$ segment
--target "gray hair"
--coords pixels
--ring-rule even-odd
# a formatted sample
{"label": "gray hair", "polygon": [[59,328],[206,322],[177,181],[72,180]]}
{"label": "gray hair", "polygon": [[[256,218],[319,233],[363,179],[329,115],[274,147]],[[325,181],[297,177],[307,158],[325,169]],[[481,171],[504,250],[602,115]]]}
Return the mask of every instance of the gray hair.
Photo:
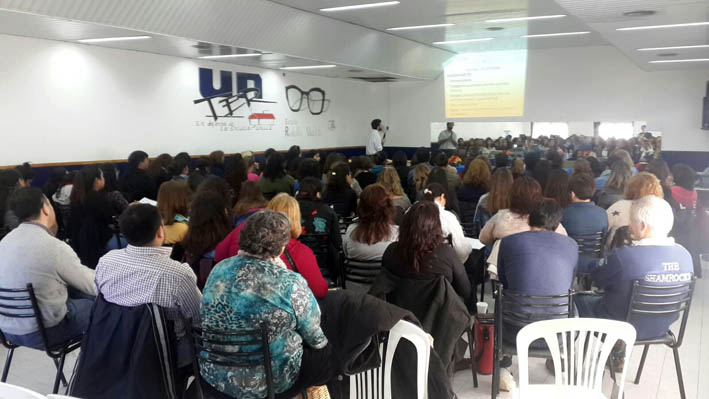
{"label": "gray hair", "polygon": [[290,223],[287,217],[283,213],[268,210],[264,210],[255,213],[247,219],[239,237],[239,246],[241,250],[258,257],[266,259],[270,259],[278,257],[281,253],[282,249],[289,241],[291,237],[290,230]]}
{"label": "gray hair", "polygon": [[642,223],[653,230],[653,235],[657,237],[667,237],[673,227],[674,219],[674,215],[671,206],[663,199],[651,195],[633,201],[630,211],[630,219],[632,224]]}

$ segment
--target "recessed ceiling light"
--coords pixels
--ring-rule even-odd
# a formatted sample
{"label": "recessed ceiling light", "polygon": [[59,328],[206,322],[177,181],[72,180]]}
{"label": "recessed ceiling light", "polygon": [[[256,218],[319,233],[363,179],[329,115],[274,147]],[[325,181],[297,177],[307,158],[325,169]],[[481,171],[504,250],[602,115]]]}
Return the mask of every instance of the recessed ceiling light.
{"label": "recessed ceiling light", "polygon": [[697,62],[709,62],[709,58],[700,58],[696,59],[688,59],[668,60],[657,60],[649,61],[649,63],[676,63]]}
{"label": "recessed ceiling light", "polygon": [[638,51],[649,51],[670,50],[688,49],[703,48],[709,48],[709,44],[705,44],[701,45],[696,45],[674,46],[663,47],[645,48],[640,48],[636,50]]}
{"label": "recessed ceiling light", "polygon": [[218,59],[231,58],[250,57],[254,57],[264,55],[261,53],[244,53],[240,54],[235,54],[219,55],[201,56],[196,58],[205,59]]}
{"label": "recessed ceiling light", "polygon": [[623,15],[629,17],[639,17],[655,15],[657,11],[651,10],[636,10],[634,11],[624,12]]}
{"label": "recessed ceiling light", "polygon": [[493,19],[487,20],[484,22],[489,23],[514,22],[519,21],[538,20],[549,19],[553,19],[566,17],[566,15],[561,14],[557,15],[536,16],[524,17],[507,18],[497,19]]}
{"label": "recessed ceiling light", "polygon": [[540,34],[525,35],[519,36],[522,38],[534,38],[549,37],[566,36],[583,35],[591,33],[588,31],[580,31],[578,32],[564,32],[560,33]]}
{"label": "recessed ceiling light", "polygon": [[618,31],[648,30],[651,29],[655,29],[674,28],[685,27],[704,26],[709,25],[709,22],[705,21],[703,22],[699,22],[676,24],[657,25],[643,26],[619,28],[615,29]]}
{"label": "recessed ceiling light", "polygon": [[669,57],[676,56],[679,54],[677,53],[660,53],[656,55],[660,57]]}
{"label": "recessed ceiling light", "polygon": [[494,38],[478,38],[476,39],[469,39],[457,40],[443,41],[433,42],[434,45],[451,44],[461,44],[465,43],[482,42],[487,41],[494,40]]}
{"label": "recessed ceiling light", "polygon": [[348,71],[348,72],[353,73],[360,73],[364,71],[360,69],[351,69],[349,70]]}
{"label": "recessed ceiling light", "polygon": [[324,12],[328,12],[343,11],[360,9],[378,7],[398,5],[401,2],[397,1],[385,1],[387,2],[370,3],[354,5],[337,7],[322,8],[318,11]]}
{"label": "recessed ceiling light", "polygon": [[388,28],[385,30],[390,31],[410,30],[423,29],[435,28],[444,27],[448,27],[456,25],[452,23],[445,23],[443,24],[432,24],[428,25],[408,26],[400,27]]}
{"label": "recessed ceiling light", "polygon": [[84,39],[80,39],[76,41],[83,43],[99,43],[103,42],[124,41],[150,39],[152,36],[129,36],[127,37],[110,37],[102,38]]}
{"label": "recessed ceiling light", "polygon": [[301,70],[314,69],[333,68],[337,66],[335,65],[315,65],[311,66],[297,66],[285,67],[279,68],[282,70]]}

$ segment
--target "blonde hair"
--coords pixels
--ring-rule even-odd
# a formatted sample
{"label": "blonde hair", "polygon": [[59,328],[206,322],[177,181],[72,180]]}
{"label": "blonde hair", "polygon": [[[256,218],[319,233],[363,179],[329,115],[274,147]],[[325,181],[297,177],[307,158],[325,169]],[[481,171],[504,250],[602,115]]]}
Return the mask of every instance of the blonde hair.
{"label": "blonde hair", "polygon": [[389,195],[399,196],[403,196],[404,192],[402,187],[400,178],[397,171],[392,167],[384,167],[381,171],[378,178],[377,183],[381,184],[385,188]]}
{"label": "blonde hair", "polygon": [[266,206],[266,209],[283,213],[289,218],[291,228],[290,233],[292,238],[296,239],[302,234],[301,215],[299,205],[296,199],[286,193],[280,193],[270,200]]}
{"label": "blonde hair", "polygon": [[628,200],[636,200],[648,196],[654,196],[660,198],[664,198],[664,196],[661,184],[658,178],[652,174],[647,172],[641,172],[629,179],[626,185],[624,193],[624,198]]}
{"label": "blonde hair", "polygon": [[427,165],[423,164],[418,164],[414,169],[413,173],[413,177],[415,186],[417,192],[422,190],[425,188],[429,175],[431,171]]}
{"label": "blonde hair", "polygon": [[471,161],[465,174],[463,179],[463,183],[469,185],[481,186],[485,188],[485,189],[489,189],[490,184],[491,174],[489,166],[486,162],[480,159],[475,159]]}

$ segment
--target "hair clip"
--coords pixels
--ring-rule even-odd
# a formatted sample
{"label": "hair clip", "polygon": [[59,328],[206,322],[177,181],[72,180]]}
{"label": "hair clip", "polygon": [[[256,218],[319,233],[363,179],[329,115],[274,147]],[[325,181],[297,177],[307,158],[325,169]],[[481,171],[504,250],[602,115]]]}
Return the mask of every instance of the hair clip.
{"label": "hair clip", "polygon": [[432,191],[427,188],[425,189],[424,189],[423,193],[426,194],[433,194]]}

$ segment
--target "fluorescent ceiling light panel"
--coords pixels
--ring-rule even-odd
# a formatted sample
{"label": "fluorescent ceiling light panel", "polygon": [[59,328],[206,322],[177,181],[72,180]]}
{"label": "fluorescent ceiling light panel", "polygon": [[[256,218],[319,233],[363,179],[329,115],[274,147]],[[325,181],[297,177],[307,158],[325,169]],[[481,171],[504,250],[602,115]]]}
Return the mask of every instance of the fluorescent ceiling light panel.
{"label": "fluorescent ceiling light panel", "polygon": [[638,51],[648,51],[669,50],[688,49],[705,48],[709,48],[709,44],[705,44],[701,45],[694,45],[676,46],[664,47],[644,48],[640,48],[636,50]]}
{"label": "fluorescent ceiling light panel", "polygon": [[672,28],[687,27],[704,26],[709,25],[708,21],[703,22],[699,22],[676,24],[659,25],[643,26],[632,27],[618,28],[615,30],[619,31],[625,31],[642,30],[657,29]]}
{"label": "fluorescent ceiling light panel", "polygon": [[540,34],[536,34],[519,36],[522,38],[532,38],[551,37],[566,36],[583,35],[588,34],[591,32],[589,31],[581,31],[577,32],[564,32],[560,33]]}
{"label": "fluorescent ceiling light panel", "polygon": [[494,40],[494,38],[478,38],[476,39],[452,40],[448,41],[443,41],[433,42],[434,45],[451,44],[461,44],[465,43],[482,42],[487,41]]}
{"label": "fluorescent ceiling light panel", "polygon": [[698,62],[709,62],[709,58],[700,58],[696,59],[687,59],[667,60],[657,60],[649,61],[649,63],[677,63]]}
{"label": "fluorescent ceiling light panel", "polygon": [[378,7],[398,5],[401,2],[397,1],[388,1],[384,2],[370,3],[354,5],[337,7],[322,8],[318,11],[325,12],[329,12],[344,11],[361,9]]}
{"label": "fluorescent ceiling light panel", "polygon": [[279,68],[282,70],[301,70],[314,69],[333,68],[337,66],[335,65],[315,65],[311,66],[299,66],[285,67]]}
{"label": "fluorescent ceiling light panel", "polygon": [[216,59],[233,58],[250,57],[254,57],[264,55],[261,53],[244,53],[240,54],[219,55],[203,56],[197,58],[204,59]]}
{"label": "fluorescent ceiling light panel", "polygon": [[417,26],[408,26],[400,27],[388,28],[385,30],[390,31],[413,30],[422,29],[436,28],[443,27],[448,27],[456,25],[452,23],[445,23],[443,24],[419,25]]}
{"label": "fluorescent ceiling light panel", "polygon": [[508,18],[494,19],[486,20],[485,23],[497,23],[510,22],[523,21],[536,20],[553,19],[566,17],[566,15],[561,14],[557,15],[538,16],[524,17]]}
{"label": "fluorescent ceiling light panel", "polygon": [[108,37],[104,38],[82,39],[76,41],[83,43],[100,43],[104,42],[123,41],[150,39],[152,36],[130,36],[126,37]]}

